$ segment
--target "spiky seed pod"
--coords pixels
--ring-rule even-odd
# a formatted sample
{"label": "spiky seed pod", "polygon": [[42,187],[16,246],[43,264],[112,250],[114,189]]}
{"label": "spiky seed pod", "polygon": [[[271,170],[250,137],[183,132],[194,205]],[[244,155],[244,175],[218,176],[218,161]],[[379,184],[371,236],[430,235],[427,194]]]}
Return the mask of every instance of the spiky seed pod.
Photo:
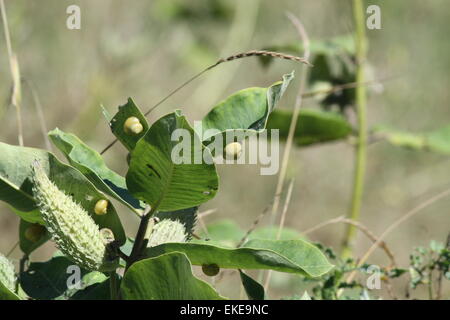
{"label": "spiky seed pod", "polygon": [[132,117],[127,118],[125,122],[124,123],[124,131],[128,134],[132,134],[136,135],[142,132],[143,130],[143,126],[140,122],[140,120],[136,117],[132,116]]}
{"label": "spiky seed pod", "polygon": [[224,149],[226,158],[229,159],[235,159],[235,160],[239,158],[242,152],[242,145],[238,142],[234,142],[227,144],[225,148]]}
{"label": "spiky seed pod", "polygon": [[148,247],[153,247],[164,243],[175,242],[186,242],[187,237],[186,230],[183,224],[177,220],[164,219],[154,225],[151,233],[149,237]]}
{"label": "spiky seed pod", "polygon": [[41,225],[36,223],[31,225],[25,230],[24,237],[29,241],[35,243],[39,241],[45,234],[46,233],[46,229],[45,227]]}
{"label": "spiky seed pod", "polygon": [[16,290],[15,289],[15,282],[16,282],[14,265],[4,256],[0,253],[0,283],[1,283],[7,288],[12,291]]}
{"label": "spiky seed pod", "polygon": [[60,190],[49,179],[39,163],[34,163],[32,176],[34,185],[33,190],[34,195],[43,219],[52,238],[63,253],[81,267],[88,270],[110,271],[115,269],[117,265],[117,260],[111,261],[98,226],[87,212],[70,197]]}
{"label": "spiky seed pod", "polygon": [[203,265],[202,266],[202,270],[205,275],[212,277],[217,275],[220,271],[220,267],[216,264],[205,264]]}
{"label": "spiky seed pod", "polygon": [[102,199],[97,201],[94,210],[95,214],[100,215],[104,215],[107,213],[109,202],[106,200]]}

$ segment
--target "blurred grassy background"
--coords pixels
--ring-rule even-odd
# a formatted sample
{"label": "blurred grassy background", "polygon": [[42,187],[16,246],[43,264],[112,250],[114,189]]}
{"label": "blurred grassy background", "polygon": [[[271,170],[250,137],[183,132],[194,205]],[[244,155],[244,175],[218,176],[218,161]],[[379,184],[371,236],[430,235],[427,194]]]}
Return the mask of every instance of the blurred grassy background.
{"label": "blurred grassy background", "polygon": [[[13,47],[17,54],[23,77],[34,83],[43,106],[48,129],[56,127],[75,133],[99,152],[113,138],[101,113],[101,104],[112,113],[131,96],[142,109],[148,108],[189,77],[222,57],[243,51],[296,41],[297,34],[283,13],[288,10],[300,17],[312,39],[326,39],[352,32],[350,0],[250,0],[198,1],[176,0],[135,1],[101,0],[94,1],[60,0],[5,0]],[[381,123],[412,131],[427,131],[450,122],[449,94],[450,46],[448,39],[448,0],[373,1],[369,3],[380,5],[382,12],[382,30],[367,31],[370,41],[369,60],[376,78],[399,76],[384,83],[382,92],[372,92],[369,98],[369,121],[371,125]],[[448,157],[399,149],[382,142],[369,146],[367,176],[361,221],[377,235],[409,209],[449,185],[450,174]],[[347,213],[352,179],[352,147],[347,143],[342,142],[294,150],[289,170],[290,177],[295,177],[295,185],[286,225],[301,231],[321,222]],[[285,61],[275,61],[268,70],[263,70],[256,59],[250,58],[221,65],[187,87],[151,114],[150,121],[176,108],[181,108],[191,121],[200,119],[215,103],[237,90],[252,86],[267,86],[292,69],[300,70],[297,64]],[[241,227],[248,228],[269,203],[276,186],[276,176],[260,176],[258,166],[220,166],[221,187],[217,197],[201,209],[217,208],[216,212],[206,218],[206,223],[226,218],[236,220]],[[414,246],[427,245],[432,238],[443,242],[450,230],[449,199],[439,202],[399,227],[385,240],[394,252],[400,265],[407,266],[409,254]],[[17,145],[17,134],[14,109],[7,108],[11,85],[7,55],[2,31],[0,54],[0,141]],[[37,117],[30,91],[23,86],[23,103],[24,139],[27,146],[44,147],[44,139],[40,133]],[[17,240],[18,219],[4,204],[0,204],[0,252],[7,252]],[[311,238],[339,250],[344,225],[332,225],[311,234]],[[123,147],[117,145],[105,155],[109,166],[123,175],[126,171],[126,153]],[[299,291],[291,276],[274,276],[274,297]],[[81,7],[81,30],[67,30],[66,25],[66,7],[74,3]],[[293,107],[299,77],[280,104],[284,107]],[[121,218],[130,232],[136,229],[136,219],[122,207]],[[51,245],[46,245],[31,256],[36,260],[46,260],[51,254]],[[362,235],[358,235],[356,254],[363,254],[371,243]],[[218,283],[224,294],[237,295],[233,282]],[[384,265],[388,262],[382,252],[377,252],[369,261]],[[314,100],[305,100],[305,107],[316,107]],[[11,258],[18,259],[21,253],[16,249]]]}

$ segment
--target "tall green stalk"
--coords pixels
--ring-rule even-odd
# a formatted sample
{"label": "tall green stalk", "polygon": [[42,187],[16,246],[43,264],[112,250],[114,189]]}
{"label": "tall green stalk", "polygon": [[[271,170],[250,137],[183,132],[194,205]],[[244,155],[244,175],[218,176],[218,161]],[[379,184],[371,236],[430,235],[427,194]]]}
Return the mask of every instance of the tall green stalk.
{"label": "tall green stalk", "polygon": [[[356,88],[356,104],[358,124],[358,138],[355,156],[355,166],[353,183],[352,200],[349,214],[349,218],[356,221],[359,219],[363,192],[366,161],[367,132],[366,109],[366,105],[367,99],[365,86],[359,85]],[[356,83],[361,84],[365,81],[364,71],[367,49],[367,43],[365,31],[365,17],[364,13],[363,0],[353,0],[353,16],[355,27],[356,55],[357,70],[356,71]],[[355,225],[348,225],[343,243],[342,257],[348,257],[352,255],[353,244],[357,231]]]}

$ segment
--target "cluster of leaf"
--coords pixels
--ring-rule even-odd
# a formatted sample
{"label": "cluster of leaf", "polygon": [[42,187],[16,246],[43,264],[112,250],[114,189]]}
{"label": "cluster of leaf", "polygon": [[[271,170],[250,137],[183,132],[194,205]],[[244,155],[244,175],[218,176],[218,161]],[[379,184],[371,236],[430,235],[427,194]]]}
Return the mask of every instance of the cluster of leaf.
{"label": "cluster of leaf", "polygon": [[[430,299],[441,298],[440,288],[442,288],[444,280],[450,280],[450,241],[446,246],[442,243],[435,241],[431,241],[429,247],[418,247],[414,249],[410,256],[410,264],[409,268],[388,267],[384,268],[380,268],[380,281],[386,282],[390,280],[396,279],[404,275],[409,275],[409,285],[412,290],[416,289],[420,286],[427,286],[429,290]],[[328,300],[341,299],[375,299],[370,293],[363,278],[359,280],[354,280],[350,283],[345,281],[347,275],[355,270],[362,274],[366,274],[369,267],[368,263],[358,267],[355,260],[350,258],[345,260],[339,258],[332,249],[316,243],[316,247],[320,248],[327,257],[336,266],[331,271],[318,278],[304,278],[305,284],[311,283],[315,284],[309,291],[304,293],[311,299],[324,299]],[[292,297],[289,299],[305,299],[306,295]],[[344,294],[338,295],[340,290],[345,290]],[[434,287],[436,291],[436,294],[432,291]]]}
{"label": "cluster of leaf", "polygon": [[[450,241],[446,246],[442,243],[432,240],[428,248],[424,247],[417,247],[410,256],[410,266],[409,270],[410,276],[410,285],[412,289],[416,289],[419,285],[426,285],[431,289],[435,280],[439,282],[445,279],[450,280]],[[433,299],[433,293],[431,292],[430,299]]]}
{"label": "cluster of leaf", "polygon": [[[352,35],[348,35],[321,41],[312,41],[310,45],[310,49],[313,67],[309,75],[309,83],[312,91],[329,91],[315,95],[325,110],[330,110],[337,106],[340,112],[343,113],[345,109],[354,105],[355,96],[354,89],[338,90],[329,90],[345,84],[354,83],[356,79],[355,70],[355,49],[354,40]],[[266,50],[286,52],[298,55],[302,55],[303,47],[297,44],[285,44],[266,47]],[[268,67],[273,59],[268,57],[260,57],[261,66]]]}
{"label": "cluster of leaf", "polygon": [[[355,67],[355,45],[353,35],[345,35],[322,41],[311,41],[310,48],[313,66],[309,75],[309,82],[311,93],[320,103],[323,110],[328,111],[334,111],[338,108],[339,113],[329,112],[306,108],[302,108],[295,132],[295,141],[298,146],[303,146],[315,143],[344,139],[353,133],[352,127],[345,117],[345,109],[354,105],[355,101],[355,90],[350,86],[356,82]],[[380,138],[397,147],[420,151],[426,151],[446,155],[450,155],[450,125],[424,133],[414,133],[383,125],[377,125],[372,128],[371,133],[375,139]],[[280,137],[285,138],[289,129],[289,121],[292,117],[292,111],[280,109],[273,112],[268,124],[268,128],[280,128]],[[304,49],[301,45],[294,43],[269,46],[265,49],[301,55]],[[271,64],[274,58],[267,56],[261,56],[260,61],[262,66],[266,68]]]}
{"label": "cluster of leaf", "polygon": [[[120,295],[123,299],[224,299],[209,284],[195,277],[192,272],[191,264],[219,270],[225,268],[240,270],[241,278],[250,298],[264,298],[260,291],[255,294],[252,288],[258,287],[256,282],[242,271],[248,269],[266,269],[303,275],[307,277],[318,277],[330,271],[333,267],[319,249],[304,240],[290,237],[274,240],[262,237],[249,239],[239,247],[222,245],[211,241],[189,241],[195,223],[198,206],[214,197],[218,190],[218,177],[214,163],[194,164],[196,145],[201,145],[199,152],[207,156],[212,154],[207,145],[212,137],[204,137],[203,132],[196,132],[180,111],[171,112],[150,124],[130,98],[112,118],[106,112],[112,132],[130,153],[128,173],[124,177],[109,169],[100,154],[88,146],[75,135],[56,129],[49,133],[52,142],[67,158],[68,164],[63,163],[48,151],[0,143],[0,200],[5,201],[21,219],[20,233],[20,246],[26,258],[37,248],[51,238],[52,234],[47,230],[33,194],[32,164],[37,161],[55,186],[62,191],[88,213],[100,229],[108,228],[114,236],[114,244],[126,255],[132,251],[134,240],[127,238],[115,207],[109,200],[106,214],[96,214],[96,203],[114,198],[140,217],[148,205],[157,218],[181,221],[185,226],[188,242],[166,243],[142,250],[139,261],[133,261],[122,278],[115,273],[81,270],[82,287],[67,288],[67,267],[73,264],[70,254],[65,256],[58,254],[46,263],[33,262],[19,274],[16,294],[0,285],[0,291],[8,297],[40,299],[98,299],[109,298],[111,277],[117,278]],[[291,81],[293,73],[267,88],[251,88],[239,91],[212,108],[202,121],[203,129],[216,128],[223,134],[230,130],[257,133],[265,129],[270,115]],[[172,133],[178,129],[185,129],[191,137],[191,163],[174,164],[170,155],[179,141],[172,141]],[[139,123],[139,130],[130,133],[126,128],[126,122],[131,118]],[[310,143],[324,138],[309,139]]]}
{"label": "cluster of leaf", "polygon": [[[355,299],[366,299],[369,295],[365,285],[357,281],[353,281],[349,283],[345,281],[346,277],[350,273],[356,270],[364,273],[368,266],[364,265],[357,268],[355,259],[349,258],[344,260],[339,257],[331,248],[323,246],[322,244],[316,243],[315,245],[322,250],[322,251],[336,267],[328,273],[316,279],[305,279],[306,284],[312,283],[313,285],[310,291],[311,299],[318,300]],[[351,297],[346,294],[339,296],[338,293],[341,290],[347,290],[348,288],[353,290]]]}

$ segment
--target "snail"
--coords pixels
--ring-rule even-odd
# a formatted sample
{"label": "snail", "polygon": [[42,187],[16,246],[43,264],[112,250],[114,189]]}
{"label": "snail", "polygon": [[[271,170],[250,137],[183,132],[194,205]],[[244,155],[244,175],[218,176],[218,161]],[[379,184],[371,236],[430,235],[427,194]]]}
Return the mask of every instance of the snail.
{"label": "snail", "polygon": [[94,211],[96,215],[105,215],[107,212],[108,207],[109,203],[107,200],[101,199],[102,200],[98,200],[95,205]]}
{"label": "snail", "polygon": [[235,159],[235,160],[239,158],[242,152],[242,145],[238,142],[232,142],[228,144],[227,144],[225,148],[224,147],[225,154],[227,159]]}
{"label": "snail", "polygon": [[143,126],[140,122],[140,120],[136,117],[132,116],[132,117],[127,118],[125,122],[124,123],[124,130],[127,134],[131,134],[136,135],[142,132],[143,130]]}

